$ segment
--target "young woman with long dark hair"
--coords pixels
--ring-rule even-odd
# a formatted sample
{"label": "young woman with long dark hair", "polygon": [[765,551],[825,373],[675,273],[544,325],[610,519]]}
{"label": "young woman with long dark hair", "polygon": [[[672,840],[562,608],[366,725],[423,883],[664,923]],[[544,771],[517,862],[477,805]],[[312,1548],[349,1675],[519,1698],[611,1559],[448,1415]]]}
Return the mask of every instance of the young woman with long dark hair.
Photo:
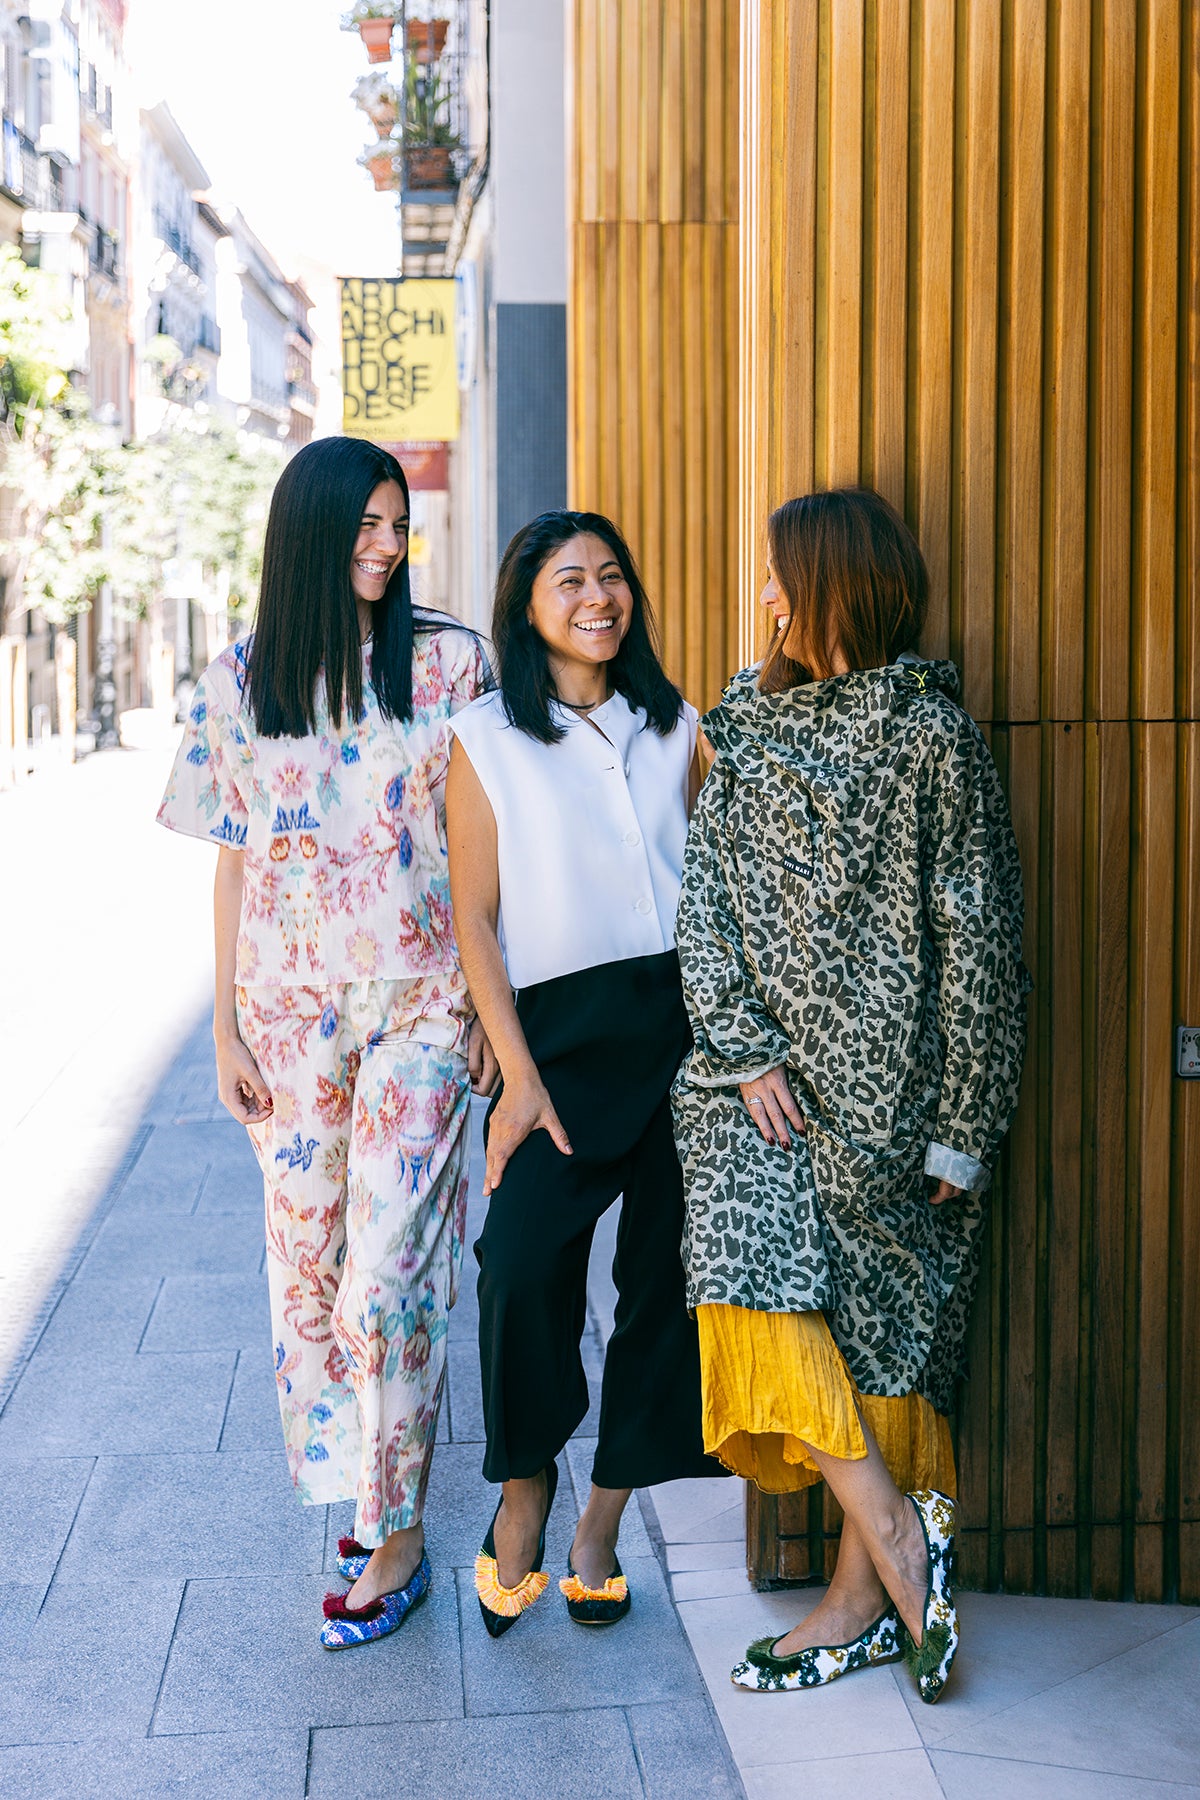
{"label": "young woman with long dark hair", "polygon": [[625,541],[599,514],[567,511],[544,514],[513,537],[499,570],[493,625],[500,688],[455,716],[447,800],[452,892],[464,969],[504,1079],[486,1124],[488,1213],[478,1244],[480,1339],[487,1447],[484,1474],[504,1490],[475,1569],[481,1613],[492,1636],[502,1635],[545,1589],[545,1528],[557,1481],[556,1458],[589,1407],[579,1347],[585,1319],[588,1253],[598,1218],[623,1195],[614,1272],[619,1298],[606,1356],[592,1491],[576,1533],[563,1589],[571,1617],[587,1625],[613,1624],[630,1606],[616,1548],[621,1515],[633,1487],[721,1471],[701,1451],[697,1335],[685,1309],[681,1260],[682,1186],[669,1115],[669,1086],[689,1042],[674,944],[674,921],[689,808],[696,786],[696,717],[660,668],[647,600]]}
{"label": "young woman with long dark hair", "polygon": [[263,1170],[275,1373],[291,1476],[305,1504],[357,1500],[355,1536],[341,1543],[338,1568],[353,1588],[326,1598],[321,1640],[330,1650],[370,1641],[392,1631],[429,1590],[422,1515],[444,1379],[447,1318],[457,1292],[465,1217],[469,1060],[483,1071],[450,916],[443,805],[446,721],[486,687],[486,666],[475,637],[452,621],[413,610],[408,580],[408,489],[399,463],[372,443],[327,438],[304,447],[283,470],[270,506],[255,632],[219,655],[201,679],[159,817],[162,824],[217,844],[214,1031],[220,1099],[249,1132]]}
{"label": "young woman with long dark hair", "polygon": [[978,1268],[990,1170],[1015,1108],[1025,1036],[1021,874],[1003,792],[981,733],[959,704],[955,667],[914,654],[928,592],[924,561],[901,517],[875,493],[843,489],[787,502],[770,517],[768,580],[761,597],[778,628],[765,662],[738,675],[703,725],[718,755],[692,821],[679,916],[680,960],[696,1044],[675,1085],[676,1120],[688,1191],[685,1263],[700,1331],[706,1447],[767,1492],[794,1492],[823,1476],[846,1515],[834,1575],[820,1603],[785,1637],[754,1643],[732,1673],[735,1684],[765,1692],[818,1685],[907,1650],[925,1702],[942,1694],[959,1639],[951,1586],[955,1474],[948,1422]]}

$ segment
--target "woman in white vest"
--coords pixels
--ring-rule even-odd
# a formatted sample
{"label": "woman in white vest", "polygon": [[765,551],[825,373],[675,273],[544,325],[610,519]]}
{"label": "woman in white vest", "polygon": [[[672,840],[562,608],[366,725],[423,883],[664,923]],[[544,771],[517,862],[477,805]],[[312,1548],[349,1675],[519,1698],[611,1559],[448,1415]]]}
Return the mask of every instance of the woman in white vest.
{"label": "woman in white vest", "polygon": [[603,516],[565,511],[541,515],[512,539],[499,570],[493,624],[500,687],[455,716],[447,799],[452,902],[464,973],[503,1074],[486,1126],[488,1216],[479,1241],[480,1342],[487,1444],[484,1474],[504,1490],[475,1569],[481,1612],[491,1635],[501,1636],[546,1588],[545,1530],[557,1479],[556,1460],[590,1403],[581,1352],[589,1248],[598,1218],[623,1195],[614,1271],[619,1297],[605,1364],[593,1482],[561,1587],[578,1623],[613,1624],[630,1607],[616,1550],[621,1514],[633,1487],[723,1471],[702,1453],[697,1336],[686,1311],[680,1251],[684,1201],[669,1112],[669,1087],[690,1042],[673,936],[688,815],[699,785],[695,713],[668,680],[655,653],[649,607],[627,545]]}

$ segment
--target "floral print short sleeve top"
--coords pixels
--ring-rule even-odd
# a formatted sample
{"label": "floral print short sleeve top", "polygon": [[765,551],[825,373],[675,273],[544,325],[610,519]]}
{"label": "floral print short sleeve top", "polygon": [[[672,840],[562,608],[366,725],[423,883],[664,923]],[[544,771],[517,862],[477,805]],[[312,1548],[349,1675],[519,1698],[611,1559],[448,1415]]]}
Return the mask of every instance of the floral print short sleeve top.
{"label": "floral print short sleeve top", "polygon": [[242,906],[236,961],[237,982],[254,986],[320,985],[452,974],[459,962],[451,918],[445,831],[446,721],[487,687],[487,665],[476,637],[462,628],[417,626],[413,655],[413,717],[407,724],[383,717],[369,683],[370,645],[364,647],[364,714],[334,727],[319,684],[316,731],[305,737],[261,737],[243,695],[250,638],[231,646],[210,665],[197,685],[187,727],[157,816],[170,829],[244,851]]}

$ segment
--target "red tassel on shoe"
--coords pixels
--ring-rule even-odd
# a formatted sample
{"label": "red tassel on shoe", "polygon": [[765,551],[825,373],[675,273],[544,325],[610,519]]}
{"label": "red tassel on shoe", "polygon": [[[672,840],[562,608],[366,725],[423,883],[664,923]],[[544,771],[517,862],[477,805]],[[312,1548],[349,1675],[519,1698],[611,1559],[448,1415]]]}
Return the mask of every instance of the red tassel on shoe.
{"label": "red tassel on shoe", "polygon": [[369,1556],[373,1553],[351,1536],[338,1538],[338,1554],[343,1557],[358,1556]]}
{"label": "red tassel on shoe", "polygon": [[380,1616],[383,1611],[382,1600],[375,1599],[362,1608],[356,1609],[349,1607],[343,1594],[328,1593],[324,1598],[323,1607],[324,1617],[328,1620],[342,1619],[356,1623],[368,1622]]}

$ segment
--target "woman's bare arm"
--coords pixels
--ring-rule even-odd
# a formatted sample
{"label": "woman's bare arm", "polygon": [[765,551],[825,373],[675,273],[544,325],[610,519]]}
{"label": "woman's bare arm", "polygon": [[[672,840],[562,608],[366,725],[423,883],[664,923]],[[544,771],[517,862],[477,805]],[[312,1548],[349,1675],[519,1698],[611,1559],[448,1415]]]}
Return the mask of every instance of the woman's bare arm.
{"label": "woman's bare arm", "polygon": [[517,1147],[535,1129],[545,1129],[563,1154],[572,1154],[568,1137],[554,1110],[530,1052],[519,1021],[498,940],[499,880],[496,826],[490,802],[460,741],[453,741],[445,793],[451,893],[457,941],[472,1001],[500,1066],[504,1087],[490,1122],[484,1194],[490,1194],[500,1183],[505,1165]]}
{"label": "woman's bare arm", "polygon": [[272,1097],[252,1055],[241,1040],[237,1022],[235,998],[236,949],[241,913],[244,852],[223,846],[219,850],[214,889],[214,938],[215,968],[213,1028],[220,1100],[238,1122],[247,1125],[261,1122],[272,1114]]}

